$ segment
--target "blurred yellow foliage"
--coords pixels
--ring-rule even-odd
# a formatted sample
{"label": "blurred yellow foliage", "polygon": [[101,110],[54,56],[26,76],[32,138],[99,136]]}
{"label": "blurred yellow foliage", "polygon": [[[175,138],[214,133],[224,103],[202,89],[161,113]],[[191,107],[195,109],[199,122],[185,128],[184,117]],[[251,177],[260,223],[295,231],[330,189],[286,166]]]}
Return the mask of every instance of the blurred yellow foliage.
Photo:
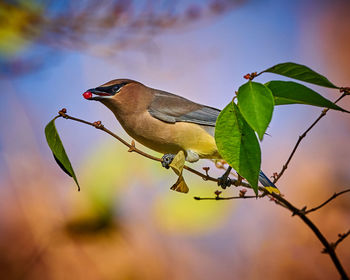
{"label": "blurred yellow foliage", "polygon": [[[188,234],[192,235],[205,234],[209,232],[219,230],[220,225],[224,225],[227,220],[232,214],[237,203],[218,203],[214,200],[210,201],[198,201],[193,199],[193,195],[185,195],[172,192],[159,196],[154,204],[154,212],[158,225],[167,232],[174,234]],[[191,190],[195,190],[194,194],[200,196],[209,196],[213,197],[213,188],[211,188],[210,184],[203,182],[199,177],[194,180],[191,180]]]}
{"label": "blurred yellow foliage", "polygon": [[[141,189],[152,185],[151,193],[154,201],[150,201],[154,217],[160,227],[166,231],[184,234],[194,234],[205,233],[211,230],[217,230],[218,224],[223,224],[231,214],[235,204],[229,203],[218,203],[214,201],[204,201],[199,202],[193,199],[193,195],[213,196],[216,186],[205,182],[200,178],[189,173],[184,174],[191,182],[191,194],[178,194],[168,190],[173,179],[170,175],[170,171],[163,168],[157,163],[133,153],[127,153],[125,149],[113,140],[96,145],[95,150],[89,151],[88,158],[83,161],[83,165],[77,172],[82,188],[81,193],[77,193],[72,185],[74,192],[72,205],[75,221],[86,220],[89,216],[95,223],[96,219],[96,213],[100,213],[101,219],[105,219],[108,213],[116,215],[119,209],[119,203],[132,188],[139,188],[138,194],[141,196],[149,190]],[[177,158],[184,159],[183,153]],[[134,184],[141,181],[143,184]]]}
{"label": "blurred yellow foliage", "polygon": [[30,44],[32,38],[37,36],[40,31],[38,28],[33,28],[33,24],[42,20],[41,14],[42,8],[36,1],[19,1],[19,3],[12,5],[2,1],[0,3],[0,56],[6,56],[4,57],[12,56],[25,48]]}

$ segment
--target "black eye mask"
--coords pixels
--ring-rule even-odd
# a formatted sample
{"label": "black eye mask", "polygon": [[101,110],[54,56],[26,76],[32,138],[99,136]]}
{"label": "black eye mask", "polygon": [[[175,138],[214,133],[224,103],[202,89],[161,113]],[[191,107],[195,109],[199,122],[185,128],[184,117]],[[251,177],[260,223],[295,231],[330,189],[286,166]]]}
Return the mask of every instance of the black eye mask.
{"label": "black eye mask", "polygon": [[95,90],[100,92],[104,92],[110,95],[115,95],[123,86],[127,84],[126,82],[122,83],[119,84],[115,85],[114,85],[103,87],[99,87],[95,88]]}

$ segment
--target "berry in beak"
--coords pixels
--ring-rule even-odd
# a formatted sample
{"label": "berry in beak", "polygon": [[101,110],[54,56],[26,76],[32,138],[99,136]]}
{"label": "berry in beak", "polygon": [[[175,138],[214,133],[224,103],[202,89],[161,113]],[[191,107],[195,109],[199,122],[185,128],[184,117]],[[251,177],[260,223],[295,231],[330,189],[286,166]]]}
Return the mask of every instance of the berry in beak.
{"label": "berry in beak", "polygon": [[91,88],[93,89],[88,89],[87,91],[83,93],[83,97],[88,100],[93,100],[100,101],[104,99],[113,97],[113,94],[106,92],[104,88]]}
{"label": "berry in beak", "polygon": [[83,97],[86,99],[91,99],[92,97],[92,93],[89,91],[87,91],[83,93]]}

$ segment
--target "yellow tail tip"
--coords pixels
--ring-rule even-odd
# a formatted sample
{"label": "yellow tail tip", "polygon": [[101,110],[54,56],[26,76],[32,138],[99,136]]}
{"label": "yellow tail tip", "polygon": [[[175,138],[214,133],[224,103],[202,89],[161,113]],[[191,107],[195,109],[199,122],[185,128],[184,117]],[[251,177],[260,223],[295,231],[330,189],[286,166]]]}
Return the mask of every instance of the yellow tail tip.
{"label": "yellow tail tip", "polygon": [[265,188],[271,195],[273,193],[280,194],[280,192],[276,187],[270,186],[265,187]]}

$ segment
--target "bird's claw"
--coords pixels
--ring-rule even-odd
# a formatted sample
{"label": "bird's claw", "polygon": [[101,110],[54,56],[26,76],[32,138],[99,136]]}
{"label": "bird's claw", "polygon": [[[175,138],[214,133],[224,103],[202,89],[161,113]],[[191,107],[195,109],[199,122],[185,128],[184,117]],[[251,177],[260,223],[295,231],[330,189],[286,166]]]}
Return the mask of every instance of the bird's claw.
{"label": "bird's claw", "polygon": [[232,185],[232,181],[229,177],[224,174],[224,175],[218,178],[218,182],[217,183],[219,187],[220,185],[222,189],[226,189],[226,188],[231,186]]}
{"label": "bird's claw", "polygon": [[169,169],[170,166],[169,166],[173,160],[175,156],[174,154],[164,154],[162,158],[162,166],[166,168],[167,169]]}
{"label": "bird's claw", "polygon": [[231,186],[233,183],[233,182],[229,177],[230,173],[232,169],[232,168],[230,165],[222,176],[218,178],[218,182],[217,183],[219,187],[220,185],[223,189],[227,189],[226,188]]}

